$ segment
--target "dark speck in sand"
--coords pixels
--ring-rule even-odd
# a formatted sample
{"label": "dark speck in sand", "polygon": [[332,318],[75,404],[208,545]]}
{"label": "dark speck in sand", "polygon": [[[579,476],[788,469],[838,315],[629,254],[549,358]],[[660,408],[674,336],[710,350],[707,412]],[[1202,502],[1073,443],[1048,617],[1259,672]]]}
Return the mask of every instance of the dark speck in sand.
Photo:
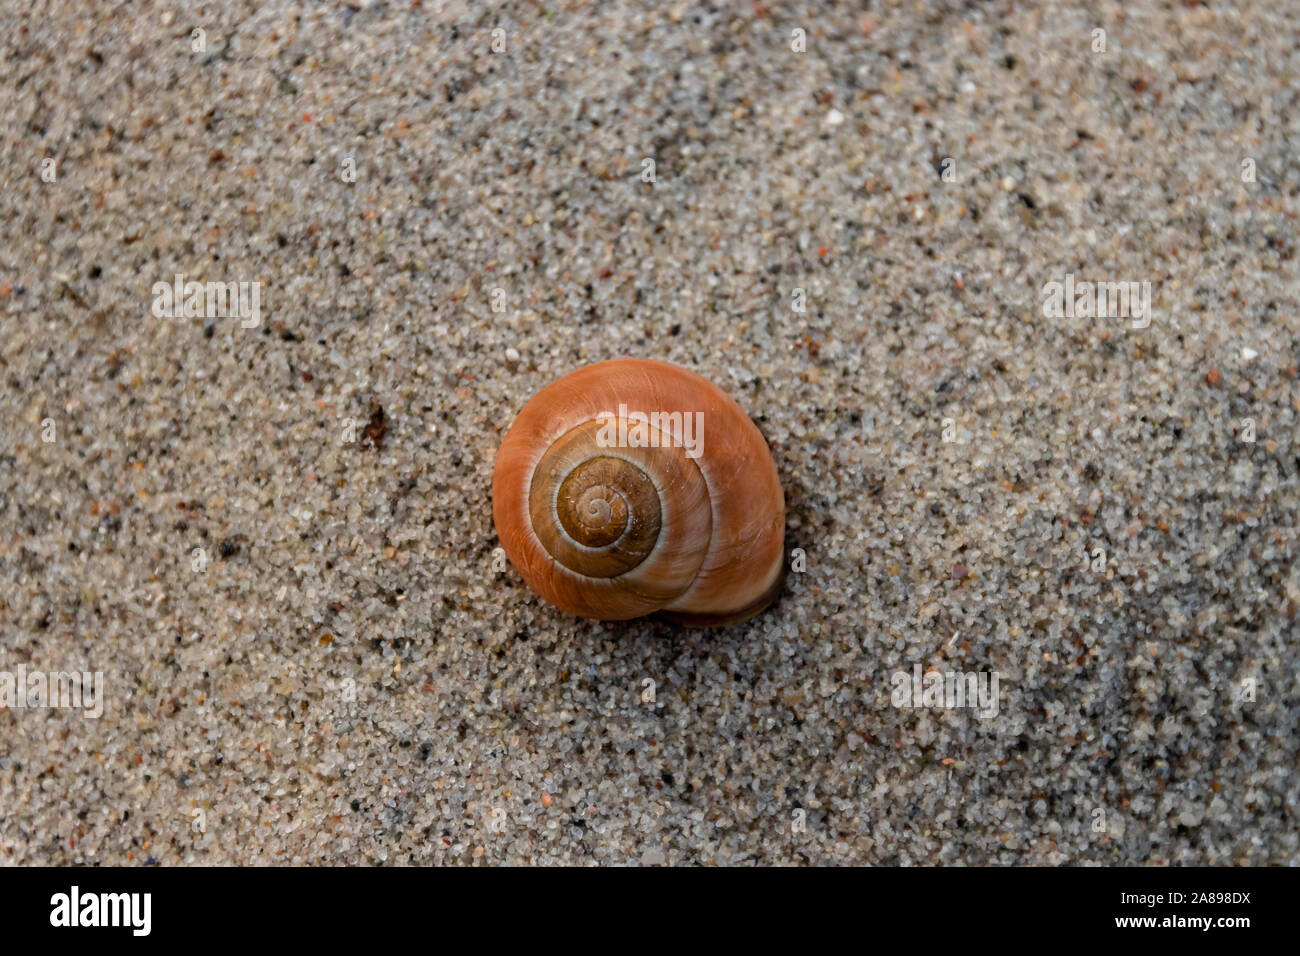
{"label": "dark speck in sand", "polygon": [[383,407],[374,403],[369,420],[363,431],[363,439],[368,442],[377,451],[381,451],[387,431],[387,420]]}

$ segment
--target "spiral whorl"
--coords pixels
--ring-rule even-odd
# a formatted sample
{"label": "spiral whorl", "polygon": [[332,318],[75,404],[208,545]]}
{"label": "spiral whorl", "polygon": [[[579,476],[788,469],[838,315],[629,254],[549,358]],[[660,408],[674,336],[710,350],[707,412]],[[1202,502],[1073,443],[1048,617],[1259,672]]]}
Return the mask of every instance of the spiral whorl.
{"label": "spiral whorl", "polygon": [[636,565],[648,554],[659,534],[661,513],[658,497],[647,475],[634,465],[620,459],[601,457],[585,461],[568,474],[560,486],[555,505],[560,524],[569,537],[588,548],[614,547],[610,554],[626,553],[630,558],[604,576],[611,576]]}

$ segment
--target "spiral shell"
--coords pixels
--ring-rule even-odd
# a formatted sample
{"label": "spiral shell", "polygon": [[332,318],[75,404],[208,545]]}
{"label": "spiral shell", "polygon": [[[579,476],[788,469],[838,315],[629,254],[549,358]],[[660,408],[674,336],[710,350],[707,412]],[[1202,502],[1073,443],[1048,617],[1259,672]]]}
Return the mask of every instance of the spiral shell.
{"label": "spiral shell", "polygon": [[494,521],[503,549],[530,587],[551,603],[577,616],[624,620],[655,612],[687,625],[733,624],[760,612],[776,598],[783,580],[784,500],[773,459],[758,428],[732,399],[698,374],[665,362],[621,359],[585,366],[542,389],[519,413],[499,449],[493,480]]}

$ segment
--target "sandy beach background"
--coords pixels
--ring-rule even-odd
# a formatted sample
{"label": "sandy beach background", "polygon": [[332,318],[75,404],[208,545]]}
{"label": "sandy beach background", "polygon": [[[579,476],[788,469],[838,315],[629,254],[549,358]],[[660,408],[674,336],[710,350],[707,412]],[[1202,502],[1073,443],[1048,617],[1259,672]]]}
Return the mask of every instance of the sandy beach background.
{"label": "sandy beach background", "polygon": [[[103,715],[66,708],[0,708],[0,864],[252,864],[1294,864],[1297,860],[1300,340],[1296,231],[1300,199],[1300,7],[1293,3],[599,3],[106,4],[57,2],[0,10],[0,672],[101,672]],[[517,410],[544,384],[583,364],[628,354],[694,368],[736,397],[768,438],[787,497],[789,546],[806,556],[774,609],[722,632],[572,619],[494,567],[490,489],[495,450]],[[894,704],[895,676],[930,671],[1000,677],[996,714]],[[1045,286],[1070,281],[1150,283],[1150,318],[1045,315]],[[257,282],[258,314],[159,317],[158,283]]]}

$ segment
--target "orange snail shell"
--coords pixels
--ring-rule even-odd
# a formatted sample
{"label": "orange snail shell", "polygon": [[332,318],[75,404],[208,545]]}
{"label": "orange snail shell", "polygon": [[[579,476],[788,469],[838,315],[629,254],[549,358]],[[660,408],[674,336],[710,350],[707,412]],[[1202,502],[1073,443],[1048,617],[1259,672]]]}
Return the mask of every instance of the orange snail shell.
{"label": "orange snail shell", "polygon": [[[577,616],[616,620],[657,612],[684,625],[720,625],[742,621],[764,610],[778,595],[784,578],[784,498],[773,459],[759,430],[735,401],[700,375],[664,362],[623,358],[585,366],[544,387],[519,413],[498,450],[493,480],[493,519],[505,553],[530,587],[549,602]],[[702,412],[703,427],[695,457],[688,456],[677,420],[651,419],[665,429],[644,425],[652,447],[609,447],[610,415],[636,429],[641,415]]]}

